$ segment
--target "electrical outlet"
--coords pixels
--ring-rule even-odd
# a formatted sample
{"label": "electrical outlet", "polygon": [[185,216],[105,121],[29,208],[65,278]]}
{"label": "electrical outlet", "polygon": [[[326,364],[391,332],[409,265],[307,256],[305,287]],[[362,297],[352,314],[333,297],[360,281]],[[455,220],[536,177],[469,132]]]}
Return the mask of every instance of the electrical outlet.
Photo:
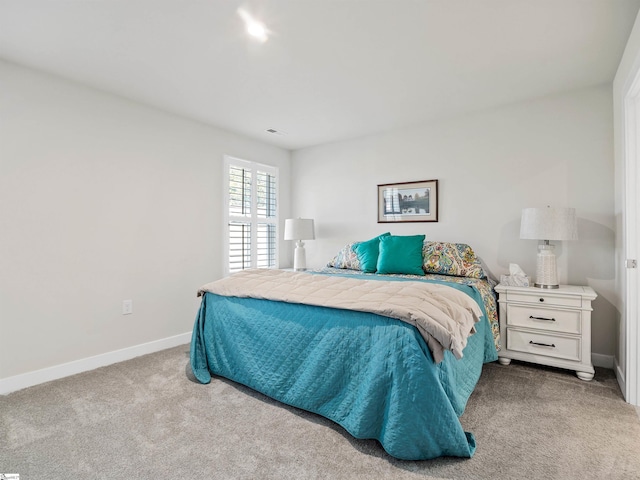
{"label": "electrical outlet", "polygon": [[125,315],[132,314],[133,312],[133,301],[130,299],[126,300],[123,300],[122,305],[122,314]]}

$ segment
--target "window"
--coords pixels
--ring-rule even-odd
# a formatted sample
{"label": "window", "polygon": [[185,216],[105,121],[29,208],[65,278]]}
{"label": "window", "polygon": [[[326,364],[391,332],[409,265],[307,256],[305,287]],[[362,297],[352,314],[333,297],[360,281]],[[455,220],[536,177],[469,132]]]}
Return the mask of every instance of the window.
{"label": "window", "polygon": [[268,268],[277,266],[277,168],[229,157],[225,157],[225,182],[227,187],[225,194],[225,221],[227,240],[226,245],[227,259],[225,273],[233,273],[248,268]]}

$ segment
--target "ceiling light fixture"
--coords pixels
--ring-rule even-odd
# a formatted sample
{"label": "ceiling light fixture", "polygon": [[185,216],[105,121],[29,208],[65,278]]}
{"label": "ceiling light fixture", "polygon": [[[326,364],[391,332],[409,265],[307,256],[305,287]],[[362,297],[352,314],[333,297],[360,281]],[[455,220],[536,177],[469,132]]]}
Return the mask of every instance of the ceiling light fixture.
{"label": "ceiling light fixture", "polygon": [[247,33],[253,38],[254,38],[261,42],[265,42],[268,38],[268,32],[264,24],[257,20],[252,17],[249,13],[242,9],[238,9],[238,13],[241,17],[245,23]]}

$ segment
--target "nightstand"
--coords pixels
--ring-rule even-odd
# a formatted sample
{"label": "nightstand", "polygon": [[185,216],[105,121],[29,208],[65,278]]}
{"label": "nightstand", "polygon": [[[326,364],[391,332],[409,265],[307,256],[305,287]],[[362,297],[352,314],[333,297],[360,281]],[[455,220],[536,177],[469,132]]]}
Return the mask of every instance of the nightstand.
{"label": "nightstand", "polygon": [[562,285],[557,289],[542,289],[534,287],[516,287],[499,284],[494,288],[499,296],[500,332],[502,340],[502,350],[498,352],[500,365],[509,365],[512,359],[574,370],[579,378],[586,381],[592,380],[595,372],[591,360],[591,303],[597,296],[591,287]]}

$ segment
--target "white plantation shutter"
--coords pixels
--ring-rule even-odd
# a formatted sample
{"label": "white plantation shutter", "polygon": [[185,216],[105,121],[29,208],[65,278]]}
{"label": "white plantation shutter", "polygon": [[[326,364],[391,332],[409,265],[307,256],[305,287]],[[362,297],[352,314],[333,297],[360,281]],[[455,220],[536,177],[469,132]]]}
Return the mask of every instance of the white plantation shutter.
{"label": "white plantation shutter", "polygon": [[225,156],[225,167],[227,187],[225,200],[226,212],[225,224],[227,233],[227,256],[226,273],[231,273],[248,268],[263,268],[276,267],[277,261],[277,168]]}
{"label": "white plantation shutter", "polygon": [[268,172],[258,170],[256,180],[257,186],[256,190],[258,223],[257,228],[257,268],[263,268],[274,267],[276,264],[276,225],[275,221],[276,217],[276,177]]}
{"label": "white plantation shutter", "polygon": [[230,273],[251,267],[251,224],[234,222],[228,223],[229,233],[229,260],[228,267]]}

